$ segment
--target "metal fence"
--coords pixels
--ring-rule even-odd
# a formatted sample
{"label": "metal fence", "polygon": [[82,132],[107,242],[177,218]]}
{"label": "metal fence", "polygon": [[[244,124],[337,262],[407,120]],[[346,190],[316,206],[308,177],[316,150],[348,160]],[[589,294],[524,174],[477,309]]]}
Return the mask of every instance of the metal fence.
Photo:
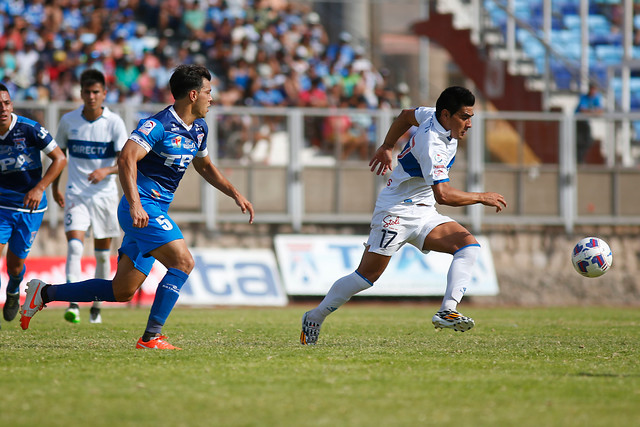
{"label": "metal fence", "polygon": [[[440,211],[470,226],[474,232],[479,232],[484,224],[541,225],[558,225],[570,232],[576,224],[640,225],[640,172],[636,166],[637,155],[640,151],[640,136],[633,131],[633,123],[640,123],[640,114],[605,114],[596,118],[561,113],[489,112],[477,110],[470,133],[459,145],[459,151],[451,173],[452,186],[469,191],[498,191],[506,197],[510,207],[497,216],[489,208],[478,205],[461,208],[441,207]],[[255,204],[257,222],[289,224],[297,231],[305,223],[346,224],[365,224],[369,222],[377,193],[386,180],[370,172],[368,163],[398,111],[357,109],[325,109],[213,107],[206,118],[209,128],[209,152],[214,162],[239,190]],[[244,222],[248,218],[240,213],[233,200],[217,192],[189,168],[172,204],[171,213],[175,221],[201,223],[213,231],[219,222]],[[55,136],[60,116],[78,105],[69,103],[36,104],[15,102],[16,113],[38,120]],[[120,104],[109,107],[123,116],[127,129],[133,130],[139,120],[162,109],[165,105],[141,105]],[[584,162],[580,164],[576,158],[576,123],[590,123],[594,141]],[[55,203],[51,203],[46,219],[55,227],[62,213]],[[396,146],[401,147],[410,135],[406,135]]]}

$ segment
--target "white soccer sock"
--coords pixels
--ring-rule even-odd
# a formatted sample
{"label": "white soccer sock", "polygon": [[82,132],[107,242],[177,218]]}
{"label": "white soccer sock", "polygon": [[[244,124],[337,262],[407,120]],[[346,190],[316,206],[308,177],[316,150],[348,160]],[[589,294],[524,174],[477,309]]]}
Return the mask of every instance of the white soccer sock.
{"label": "white soccer sock", "polygon": [[94,253],[96,261],[95,278],[102,279],[110,279],[111,273],[110,250],[94,250]]}
{"label": "white soccer sock", "polygon": [[458,250],[454,255],[447,276],[447,286],[441,307],[441,310],[456,310],[458,304],[462,299],[470,283],[473,268],[480,251],[480,245],[473,244],[464,247]]}
{"label": "white soccer sock", "polygon": [[[102,279],[111,279],[110,249],[94,249],[94,253],[96,261],[95,278]],[[93,307],[100,308],[102,305],[102,301],[93,301]]]}
{"label": "white soccer sock", "polygon": [[66,279],[68,283],[80,281],[81,277],[81,259],[83,254],[83,250],[84,246],[82,241],[74,238],[68,241],[67,258],[65,270],[66,274]]}
{"label": "white soccer sock", "polygon": [[370,288],[373,284],[354,271],[354,272],[337,280],[332,286],[323,300],[317,307],[310,311],[307,318],[318,323],[322,323],[326,317],[348,301],[354,295],[363,290]]}

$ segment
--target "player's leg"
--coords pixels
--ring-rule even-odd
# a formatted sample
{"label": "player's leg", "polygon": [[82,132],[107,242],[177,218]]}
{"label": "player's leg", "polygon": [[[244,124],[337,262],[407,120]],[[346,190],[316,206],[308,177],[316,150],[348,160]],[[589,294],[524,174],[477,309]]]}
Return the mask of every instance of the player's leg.
{"label": "player's leg", "polygon": [[312,345],[316,343],[318,338],[321,326],[328,315],[334,312],[348,301],[356,294],[363,290],[370,288],[385,270],[391,258],[390,256],[381,255],[373,252],[368,252],[368,246],[365,250],[360,263],[356,271],[337,280],[332,286],[325,297],[317,307],[305,313],[302,320],[302,330],[300,340],[302,345]]}
{"label": "player's leg", "polygon": [[26,270],[25,262],[25,258],[20,258],[14,254],[12,250],[9,248],[6,255],[6,263],[9,279],[6,291],[6,300],[3,309],[3,316],[5,321],[12,321],[16,316],[19,310],[20,304],[19,305],[20,286]]}
{"label": "player's leg", "polygon": [[[81,263],[84,250],[84,240],[91,223],[90,212],[87,204],[91,200],[84,200],[76,196],[65,194],[64,221],[64,228],[67,241],[67,257],[65,266],[66,278],[67,283],[74,283],[82,280],[82,268]],[[77,301],[70,301],[69,305],[64,314],[64,319],[72,323],[80,323],[80,309]]]}
{"label": "player's leg", "polygon": [[6,320],[13,320],[19,310],[19,288],[25,273],[25,261],[30,251],[42,221],[44,213],[11,212],[8,217],[1,218],[11,224],[12,230],[8,239],[8,245],[6,258],[7,272],[9,276],[9,281],[7,291],[7,300],[3,309],[3,315]]}
{"label": "player's leg", "polygon": [[[112,239],[108,238],[100,239],[96,238],[94,241],[94,252],[96,263],[95,278],[103,279],[107,279],[111,278],[111,269],[110,250]],[[94,301],[90,310],[90,323],[102,323],[101,311],[102,301]]]}
{"label": "player's leg", "polygon": [[[27,296],[22,310],[21,327],[26,330],[32,317],[48,303],[52,301],[67,301],[90,302],[95,301],[126,302],[130,300],[147,277],[150,266],[144,273],[140,268],[126,253],[120,253],[116,274],[113,280],[97,279],[91,279],[79,282],[56,285],[50,285],[38,279],[31,280],[27,285]],[[151,264],[154,259],[150,258]]]}
{"label": "player's leg", "polygon": [[[0,209],[0,256],[1,256],[7,243],[13,232],[13,212],[6,209]],[[2,310],[4,313],[7,302],[5,300],[5,304]],[[5,290],[7,294],[9,289]],[[9,294],[6,298],[9,299]],[[19,293],[17,297],[20,297]]]}
{"label": "player's leg", "polygon": [[[6,242],[0,244],[0,256],[1,256],[4,250],[4,248],[6,244]],[[3,305],[3,314],[5,310]],[[5,307],[6,305],[6,299],[5,301]],[[0,325],[0,330],[1,328],[1,323]],[[1,225],[0,223],[0,227],[1,229]],[[1,289],[1,285],[0,287]],[[19,295],[18,296],[19,298]]]}
{"label": "player's leg", "polygon": [[[70,230],[66,232],[67,242],[67,255],[65,267],[66,277],[67,284],[80,281],[82,277],[82,271],[81,262],[84,249],[84,245],[85,231],[81,230]],[[80,323],[80,311],[78,303],[74,301],[69,303],[69,305],[64,314],[64,319],[72,323]]]}
{"label": "player's leg", "polygon": [[474,320],[457,312],[457,306],[461,301],[471,281],[473,267],[480,251],[479,244],[473,235],[461,225],[454,221],[450,221],[439,225],[432,229],[425,239],[422,247],[423,251],[434,251],[452,254],[453,258],[447,276],[447,286],[441,307],[432,320],[435,328],[451,328],[457,331],[465,331],[471,329],[474,325]]}
{"label": "player's leg", "polygon": [[[183,238],[179,239],[167,243],[151,251],[151,255],[163,264],[167,268],[167,272],[158,285],[145,330],[140,342],[138,348],[142,348],[146,346],[148,342],[156,338],[162,337],[161,331],[178,299],[180,291],[187,279],[194,266],[194,261]],[[154,346],[163,344],[154,342]]]}
{"label": "player's leg", "polygon": [[[415,227],[410,219],[412,210],[400,207],[394,215],[390,215],[388,211],[375,211],[372,218],[370,234],[360,264],[354,272],[337,280],[332,286],[326,296],[318,306],[303,315],[300,342],[304,345],[316,343],[318,338],[321,326],[327,316],[335,311],[344,304],[354,295],[363,290],[370,288],[378,279],[387,267],[392,255],[404,244],[406,240],[413,232]],[[386,219],[392,216],[397,219],[398,215],[406,215],[408,219],[402,222],[403,226],[392,224]]]}
{"label": "player's leg", "polygon": [[[117,212],[119,200],[118,195],[108,195],[103,197],[94,197],[90,205],[91,223],[94,239],[94,252],[96,263],[95,278],[106,279],[111,279],[111,269],[110,251],[113,238],[119,237],[121,232],[118,222],[118,216]],[[90,323],[102,323],[101,311],[102,301],[94,301],[90,310]]]}

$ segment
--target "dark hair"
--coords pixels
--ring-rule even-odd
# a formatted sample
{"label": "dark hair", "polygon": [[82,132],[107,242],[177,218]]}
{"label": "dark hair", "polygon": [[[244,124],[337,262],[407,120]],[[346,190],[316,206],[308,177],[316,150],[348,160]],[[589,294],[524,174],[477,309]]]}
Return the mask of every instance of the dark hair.
{"label": "dark hair", "polygon": [[211,81],[211,75],[207,68],[201,65],[187,65],[183,64],[176,67],[169,81],[171,92],[175,100],[181,99],[187,96],[191,90],[201,91],[203,84],[203,78]]}
{"label": "dark hair", "polygon": [[440,95],[436,103],[436,118],[439,118],[443,110],[449,111],[451,115],[453,115],[464,106],[473,106],[475,103],[475,96],[467,88],[456,86],[452,86],[444,90]]}
{"label": "dark hair", "polygon": [[104,89],[106,86],[106,81],[104,75],[101,71],[94,69],[88,69],[83,71],[80,77],[80,84],[82,89],[88,86],[91,86],[97,83],[102,85]]}
{"label": "dark hair", "polygon": [[8,88],[2,83],[0,83],[0,92],[5,92],[3,91],[9,92]]}

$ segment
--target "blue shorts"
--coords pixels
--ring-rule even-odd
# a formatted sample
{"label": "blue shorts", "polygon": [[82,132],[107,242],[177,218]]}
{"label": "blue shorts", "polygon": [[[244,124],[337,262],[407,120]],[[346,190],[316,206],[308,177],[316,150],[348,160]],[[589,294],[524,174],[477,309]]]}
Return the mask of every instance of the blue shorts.
{"label": "blue shorts", "polygon": [[23,212],[6,209],[0,209],[0,244],[4,244],[9,243],[8,247],[10,251],[20,259],[26,259],[34,241],[43,219],[44,212],[35,213]]}
{"label": "blue shorts", "polygon": [[118,218],[120,225],[124,232],[123,242],[119,250],[119,256],[125,254],[133,261],[135,268],[148,276],[156,258],[151,257],[150,252],[174,240],[183,239],[183,235],[177,225],[169,216],[167,212],[169,204],[163,204],[156,201],[144,198],[140,201],[149,218],[148,225],[143,228],[133,227],[129,209],[129,203],[123,195],[118,208]]}

